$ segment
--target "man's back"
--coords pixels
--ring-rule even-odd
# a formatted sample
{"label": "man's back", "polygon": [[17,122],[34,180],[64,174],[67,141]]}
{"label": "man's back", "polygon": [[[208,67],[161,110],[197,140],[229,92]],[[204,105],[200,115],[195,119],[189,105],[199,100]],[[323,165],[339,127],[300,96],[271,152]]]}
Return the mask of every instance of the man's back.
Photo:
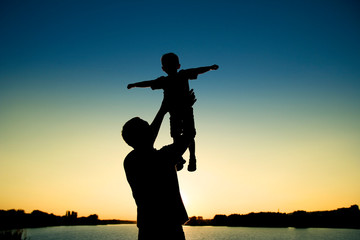
{"label": "man's back", "polygon": [[159,224],[178,225],[185,223],[188,219],[186,211],[181,198],[175,165],[174,152],[172,145],[168,145],[159,150],[152,149],[154,150],[146,152],[134,151],[129,153],[124,162],[124,166],[127,178],[132,190],[138,209],[138,228]]}

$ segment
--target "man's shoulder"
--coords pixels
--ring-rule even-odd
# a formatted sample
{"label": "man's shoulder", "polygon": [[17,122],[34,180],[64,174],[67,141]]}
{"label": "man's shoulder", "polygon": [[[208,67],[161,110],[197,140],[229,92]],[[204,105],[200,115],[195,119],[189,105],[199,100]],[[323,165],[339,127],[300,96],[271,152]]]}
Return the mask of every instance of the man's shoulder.
{"label": "man's shoulder", "polygon": [[155,157],[156,152],[161,151],[159,150],[153,149],[153,151],[145,151],[147,152],[133,150],[125,157],[124,162],[124,167],[134,167],[140,164],[143,164],[148,162],[147,159],[151,159]]}
{"label": "man's shoulder", "polygon": [[127,168],[130,164],[134,162],[135,159],[136,161],[136,157],[135,154],[136,156],[135,150],[132,150],[130,153],[129,152],[125,158],[123,163],[125,168]]}
{"label": "man's shoulder", "polygon": [[157,150],[157,153],[161,155],[161,156],[168,157],[172,156],[176,154],[176,147],[174,146],[177,146],[173,143],[174,144],[167,145],[162,147],[161,149]]}

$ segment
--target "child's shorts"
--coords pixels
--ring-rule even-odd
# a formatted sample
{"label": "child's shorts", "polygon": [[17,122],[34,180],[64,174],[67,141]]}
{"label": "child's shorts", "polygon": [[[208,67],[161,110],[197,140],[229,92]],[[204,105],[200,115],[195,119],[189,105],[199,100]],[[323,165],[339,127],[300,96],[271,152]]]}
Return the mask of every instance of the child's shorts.
{"label": "child's shorts", "polygon": [[195,138],[196,132],[194,120],[193,109],[192,107],[179,111],[170,111],[170,133],[172,138],[175,138],[183,134],[185,134],[193,138]]}

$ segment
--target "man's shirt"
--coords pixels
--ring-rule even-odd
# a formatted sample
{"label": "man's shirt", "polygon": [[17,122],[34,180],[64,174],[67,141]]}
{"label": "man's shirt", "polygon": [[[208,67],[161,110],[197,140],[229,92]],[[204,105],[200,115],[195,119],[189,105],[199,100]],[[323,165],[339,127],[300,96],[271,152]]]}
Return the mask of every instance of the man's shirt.
{"label": "man's shirt", "polygon": [[159,150],[154,149],[149,152],[139,152],[134,150],[128,154],[124,161],[124,166],[127,178],[132,190],[133,196],[137,205],[137,224],[139,228],[149,226],[161,224],[174,225],[179,225],[183,224],[189,219],[180,194],[176,168],[175,169],[177,155],[173,144],[164,147]]}

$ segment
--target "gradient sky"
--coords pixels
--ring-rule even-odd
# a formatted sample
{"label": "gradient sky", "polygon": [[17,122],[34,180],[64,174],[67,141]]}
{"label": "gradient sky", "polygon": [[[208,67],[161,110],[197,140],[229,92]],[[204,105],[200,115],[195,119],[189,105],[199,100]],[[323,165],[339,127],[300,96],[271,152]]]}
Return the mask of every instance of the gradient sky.
{"label": "gradient sky", "polygon": [[[32,1],[1,0],[0,8],[0,209],[23,209],[27,212],[37,209],[63,216],[67,210],[77,211],[81,217],[96,213],[101,218],[136,219],[136,208],[123,168],[123,159],[131,149],[121,139],[121,127],[130,117],[139,116],[148,121],[152,120],[162,100],[162,92],[148,89],[126,89],[127,83],[153,79],[164,74],[160,65],[160,56],[170,51],[178,54],[183,68],[219,64],[219,70],[206,73],[190,83],[198,99],[194,107],[195,113],[198,169],[194,174],[184,170],[179,173],[180,187],[189,215],[211,218],[216,214],[244,213],[263,211],[328,210],[360,203],[360,2],[355,0],[303,1],[139,1],[76,1],[70,0]],[[169,120],[166,116],[157,143],[157,148],[172,142],[169,133]]]}

